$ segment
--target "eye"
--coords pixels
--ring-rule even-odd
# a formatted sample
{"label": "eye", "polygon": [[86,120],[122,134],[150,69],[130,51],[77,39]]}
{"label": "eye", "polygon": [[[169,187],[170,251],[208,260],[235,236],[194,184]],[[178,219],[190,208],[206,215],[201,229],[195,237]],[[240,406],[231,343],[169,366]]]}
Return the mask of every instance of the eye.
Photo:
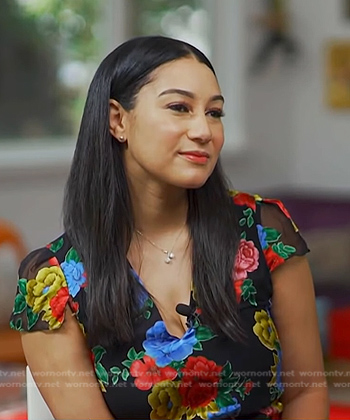
{"label": "eye", "polygon": [[225,116],[225,112],[224,114],[223,110],[219,109],[212,109],[214,110],[209,110],[207,113],[207,115],[209,115],[214,118],[218,118],[217,119],[221,118]]}
{"label": "eye", "polygon": [[177,104],[172,104],[167,107],[172,110],[180,113],[184,113],[189,112],[189,108],[186,104],[182,104],[181,103]]}

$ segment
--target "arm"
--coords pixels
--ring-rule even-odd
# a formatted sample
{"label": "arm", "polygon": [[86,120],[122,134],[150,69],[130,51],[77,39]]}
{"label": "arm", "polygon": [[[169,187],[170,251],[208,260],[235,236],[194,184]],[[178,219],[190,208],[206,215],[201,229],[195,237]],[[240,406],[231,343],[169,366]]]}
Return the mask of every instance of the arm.
{"label": "arm", "polygon": [[[295,257],[291,258],[272,272],[273,294],[272,304],[274,319],[280,339],[282,351],[282,369],[285,374],[282,378],[285,388],[282,400],[284,406],[283,419],[313,419],[328,419],[328,394],[323,364],[323,360],[318,328],[314,292],[312,278],[306,257]],[[301,372],[308,372],[310,376],[302,376]],[[293,372],[289,377],[288,372]]]}
{"label": "arm", "polygon": [[[27,362],[39,389],[50,409],[55,419],[69,419],[110,420],[114,419],[104,401],[100,387],[95,375],[83,334],[75,318],[67,306],[64,322],[59,330],[53,331],[38,331],[27,333],[22,333],[22,343]],[[45,377],[44,371],[48,373]]]}

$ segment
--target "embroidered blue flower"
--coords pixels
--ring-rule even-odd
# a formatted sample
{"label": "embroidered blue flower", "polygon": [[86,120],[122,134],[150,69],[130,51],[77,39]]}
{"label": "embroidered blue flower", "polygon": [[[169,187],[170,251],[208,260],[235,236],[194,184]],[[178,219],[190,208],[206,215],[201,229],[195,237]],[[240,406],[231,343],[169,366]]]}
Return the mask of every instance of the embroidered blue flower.
{"label": "embroidered blue flower", "polygon": [[215,419],[223,419],[232,418],[236,417],[239,413],[241,409],[241,404],[239,403],[238,402],[236,398],[233,398],[234,404],[222,408],[217,412],[212,413],[208,412],[208,419],[214,420]]}
{"label": "embroidered blue flower", "polygon": [[84,284],[86,280],[85,276],[83,276],[84,270],[83,264],[80,262],[76,263],[73,259],[68,262],[64,261],[61,265],[64,274],[68,285],[70,295],[75,298],[80,289],[82,284]]}
{"label": "embroidered blue flower", "polygon": [[262,249],[266,249],[268,245],[266,240],[267,234],[262,225],[258,224],[256,225],[257,227],[258,235],[259,239]]}
{"label": "embroidered blue flower", "polygon": [[146,340],[142,343],[147,355],[155,358],[156,363],[159,367],[163,367],[169,364],[173,361],[181,361],[183,360],[193,353],[193,347],[198,341],[195,336],[195,330],[192,328],[188,329],[181,339],[169,334],[166,329],[165,325],[163,321],[157,321],[154,326],[147,330],[146,335]]}

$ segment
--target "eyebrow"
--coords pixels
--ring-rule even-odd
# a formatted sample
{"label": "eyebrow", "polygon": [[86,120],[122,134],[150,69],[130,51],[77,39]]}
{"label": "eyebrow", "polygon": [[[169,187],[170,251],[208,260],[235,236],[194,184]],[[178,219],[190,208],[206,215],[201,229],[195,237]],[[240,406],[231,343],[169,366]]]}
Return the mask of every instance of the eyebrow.
{"label": "eyebrow", "polygon": [[[159,96],[160,97],[164,95],[170,94],[174,94],[174,93],[188,97],[192,99],[195,99],[195,94],[189,91],[185,91],[187,90],[172,88],[174,89],[168,89],[160,93]],[[217,100],[224,102],[224,97],[221,95],[215,95],[211,97],[209,101],[211,102],[214,101],[219,101]]]}

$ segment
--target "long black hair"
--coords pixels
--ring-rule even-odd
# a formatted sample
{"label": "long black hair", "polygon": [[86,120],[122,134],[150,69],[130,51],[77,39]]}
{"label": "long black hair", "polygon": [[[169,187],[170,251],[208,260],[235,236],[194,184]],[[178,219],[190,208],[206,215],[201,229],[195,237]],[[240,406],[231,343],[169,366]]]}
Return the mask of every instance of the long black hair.
{"label": "long black hair", "polygon": [[[142,87],[151,80],[152,72],[163,64],[182,58],[192,56],[215,72],[209,60],[198,49],[182,41],[159,36],[134,38],[124,43],[109,54],[98,67],[89,89],[69,177],[66,186],[63,213],[65,231],[84,262],[88,281],[87,296],[88,336],[91,344],[109,345],[115,342],[126,342],[131,340],[134,334],[134,323],[139,311],[138,295],[140,286],[131,273],[127,255],[134,229],[133,211],[123,162],[122,145],[109,133],[109,99],[115,99],[127,110],[133,109],[136,96]],[[239,240],[237,224],[232,201],[228,194],[228,187],[219,162],[202,188],[188,190],[188,212],[187,221],[193,245],[192,252],[192,273],[196,299],[208,325],[215,331],[233,339],[240,337],[237,306],[232,280],[234,260]]]}

